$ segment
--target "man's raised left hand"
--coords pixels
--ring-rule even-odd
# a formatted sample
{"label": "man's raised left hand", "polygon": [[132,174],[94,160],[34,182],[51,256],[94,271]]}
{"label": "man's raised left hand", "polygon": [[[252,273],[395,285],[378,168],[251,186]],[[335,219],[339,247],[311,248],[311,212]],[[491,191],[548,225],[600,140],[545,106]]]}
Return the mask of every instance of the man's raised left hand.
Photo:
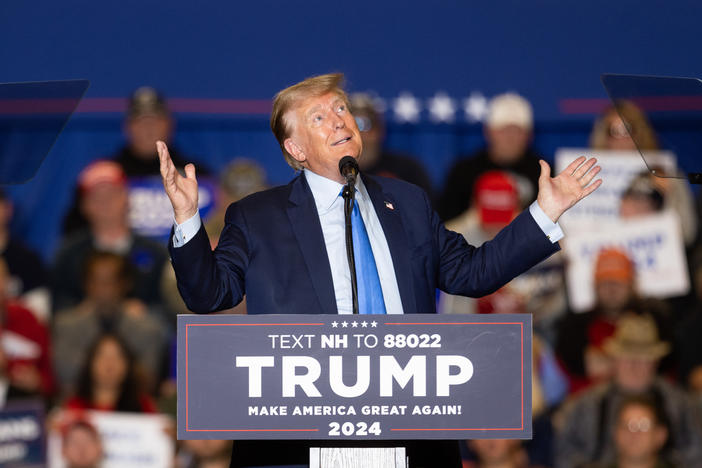
{"label": "man's raised left hand", "polygon": [[578,158],[569,165],[559,174],[555,177],[550,177],[550,166],[545,160],[540,160],[541,171],[538,183],[539,187],[537,201],[544,213],[555,223],[563,213],[573,206],[579,201],[590,194],[602,184],[601,178],[592,183],[593,178],[601,171],[601,166],[595,166],[597,160],[593,158],[588,159],[583,156]]}

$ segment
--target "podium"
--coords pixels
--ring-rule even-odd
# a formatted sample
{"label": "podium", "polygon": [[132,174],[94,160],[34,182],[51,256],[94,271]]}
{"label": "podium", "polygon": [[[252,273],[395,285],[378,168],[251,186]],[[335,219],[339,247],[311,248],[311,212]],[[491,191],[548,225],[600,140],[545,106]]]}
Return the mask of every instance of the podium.
{"label": "podium", "polygon": [[475,439],[480,438],[531,438],[531,316],[502,314],[479,316],[419,315],[226,315],[206,316],[183,315],[178,317],[178,439],[231,439],[243,441],[297,441],[310,444],[310,466],[327,467],[366,466],[412,466],[412,455],[407,465],[402,442]]}

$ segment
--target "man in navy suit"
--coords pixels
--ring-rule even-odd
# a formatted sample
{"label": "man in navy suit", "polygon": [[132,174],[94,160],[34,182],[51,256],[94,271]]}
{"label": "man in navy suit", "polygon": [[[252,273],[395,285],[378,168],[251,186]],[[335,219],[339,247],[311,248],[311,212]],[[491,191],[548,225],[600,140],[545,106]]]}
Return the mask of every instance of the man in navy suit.
{"label": "man in navy suit", "polygon": [[[197,182],[193,164],[185,166],[185,177],[178,174],[164,143],[157,143],[164,186],[174,208],[176,226],[169,247],[181,294],[191,311],[208,312],[234,307],[246,295],[248,313],[352,313],[351,285],[345,247],[343,203],[340,193],[345,181],[339,171],[339,160],[347,154],[357,159],[362,149],[360,133],[348,107],[348,99],[341,88],[342,74],[331,74],[310,78],[278,93],[273,106],[270,125],[290,166],[302,172],[289,184],[249,196],[229,207],[217,250],[212,251],[197,211]],[[377,268],[386,314],[435,313],[435,288],[454,294],[478,296],[490,293],[557,250],[562,233],[556,222],[563,212],[597,188],[602,181],[591,182],[599,170],[594,160],[581,157],[555,178],[551,178],[549,165],[542,160],[538,200],[493,239],[479,248],[471,247],[460,234],[446,230],[432,209],[426,194],[416,186],[397,180],[362,175],[356,182],[356,198]],[[437,451],[417,449],[414,458],[410,447],[411,466],[452,466],[453,458],[437,462]],[[422,464],[423,453],[431,460]]]}

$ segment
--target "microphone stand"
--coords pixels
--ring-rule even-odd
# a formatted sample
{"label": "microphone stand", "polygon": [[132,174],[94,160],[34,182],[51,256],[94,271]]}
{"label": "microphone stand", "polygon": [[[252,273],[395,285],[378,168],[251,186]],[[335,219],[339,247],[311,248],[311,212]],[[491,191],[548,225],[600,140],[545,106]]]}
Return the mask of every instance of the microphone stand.
{"label": "microphone stand", "polygon": [[344,201],[345,229],[346,247],[347,257],[350,271],[352,294],[353,314],[358,314],[358,298],[357,281],[353,243],[352,226],[352,220],[351,216],[355,199],[355,186],[352,184],[354,177],[345,185],[342,194]]}

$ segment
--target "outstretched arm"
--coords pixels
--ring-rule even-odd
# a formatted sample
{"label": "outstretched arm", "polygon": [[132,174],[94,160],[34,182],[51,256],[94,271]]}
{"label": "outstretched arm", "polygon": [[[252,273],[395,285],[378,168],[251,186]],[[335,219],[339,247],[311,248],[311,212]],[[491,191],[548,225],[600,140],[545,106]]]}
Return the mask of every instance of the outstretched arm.
{"label": "outstretched arm", "polygon": [[597,161],[594,157],[589,159],[583,156],[578,158],[555,177],[550,177],[550,167],[547,162],[540,160],[541,172],[538,183],[539,188],[537,198],[537,202],[546,215],[555,223],[563,213],[573,206],[579,201],[597,189],[602,183],[601,178],[591,183],[595,176],[600,172],[601,168],[595,165]]}

